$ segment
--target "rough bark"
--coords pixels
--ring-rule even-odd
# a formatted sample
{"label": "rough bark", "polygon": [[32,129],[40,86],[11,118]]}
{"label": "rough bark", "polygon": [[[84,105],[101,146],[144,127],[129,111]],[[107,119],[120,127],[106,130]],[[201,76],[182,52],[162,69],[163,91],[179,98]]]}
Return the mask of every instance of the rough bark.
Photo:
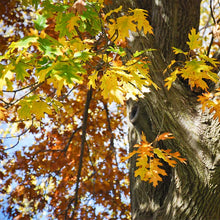
{"label": "rough bark", "polygon": [[[220,126],[218,121],[213,119],[210,114],[201,112],[201,107],[197,101],[197,96],[184,85],[180,80],[176,82],[169,92],[164,87],[164,79],[163,72],[173,55],[171,48],[173,46],[186,50],[187,48],[186,42],[188,34],[192,27],[198,29],[200,10],[200,0],[175,0],[171,1],[161,0],[149,0],[137,1],[123,1],[124,7],[134,7],[147,9],[149,11],[150,21],[154,29],[154,36],[138,36],[134,35],[130,42],[131,50],[137,50],[149,48],[154,48],[158,49],[147,54],[151,62],[150,71],[153,79],[161,89],[157,91],[152,88],[150,92],[146,94],[144,98],[137,101],[128,100],[129,135],[130,151],[132,151],[135,143],[139,142],[142,130],[146,136],[148,141],[153,141],[159,132],[169,132],[173,133],[176,139],[171,141],[165,141],[161,143],[161,147],[172,149],[181,153],[183,157],[187,158],[187,165],[180,164],[174,169],[167,167],[168,176],[155,188],[150,184],[134,177],[135,165],[135,158],[133,157],[130,162],[131,208],[132,206],[132,219],[139,220],[143,219],[170,220],[187,220],[191,219],[220,220],[220,143],[219,139],[220,131]],[[174,57],[177,59],[181,59],[181,57]],[[119,5],[121,1],[117,1]]]}

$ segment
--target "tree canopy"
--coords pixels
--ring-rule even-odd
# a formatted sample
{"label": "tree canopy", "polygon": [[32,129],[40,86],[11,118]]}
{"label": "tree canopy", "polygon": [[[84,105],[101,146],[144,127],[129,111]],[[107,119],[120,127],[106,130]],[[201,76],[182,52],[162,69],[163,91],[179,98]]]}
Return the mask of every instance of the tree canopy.
{"label": "tree canopy", "polygon": [[[143,134],[140,143],[135,145],[135,151],[127,153],[126,128],[126,101],[130,99],[135,100],[142,97],[151,90],[171,89],[177,80],[183,80],[198,97],[202,110],[208,109],[214,119],[220,120],[220,90],[218,86],[219,78],[218,74],[220,62],[213,56],[218,49],[220,40],[218,3],[210,2],[210,10],[207,10],[207,1],[203,2],[201,10],[201,29],[199,34],[194,27],[188,34],[187,51],[173,46],[173,57],[164,71],[164,85],[158,85],[151,77],[149,70],[151,64],[149,55],[155,48],[132,52],[129,43],[133,33],[143,36],[154,36],[154,31],[148,19],[148,11],[137,8],[124,9],[122,6],[114,8],[111,0],[65,0],[61,1],[49,0],[13,0],[3,1],[0,10],[1,17],[0,96],[1,141],[0,150],[1,165],[0,176],[0,192],[2,196],[0,203],[1,212],[6,216],[17,219],[27,219],[46,215],[48,219],[109,219],[130,219],[129,186],[127,160],[137,154],[135,177],[139,176],[141,180],[150,182],[155,188],[167,173],[163,167],[164,161],[173,168],[180,163],[187,163],[187,156],[167,149],[161,149],[157,143],[176,138],[169,131],[159,132],[154,140],[149,142]],[[184,57],[179,61],[178,56]]]}

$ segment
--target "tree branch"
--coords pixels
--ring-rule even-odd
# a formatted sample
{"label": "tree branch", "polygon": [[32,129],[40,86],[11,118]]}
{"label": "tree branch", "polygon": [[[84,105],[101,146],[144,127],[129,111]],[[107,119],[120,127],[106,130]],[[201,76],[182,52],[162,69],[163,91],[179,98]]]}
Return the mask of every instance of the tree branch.
{"label": "tree branch", "polygon": [[25,87],[19,88],[21,89],[11,90],[13,91],[2,90],[2,92],[9,93],[16,93],[29,88],[34,86],[38,83],[34,83]]}
{"label": "tree branch", "polygon": [[63,149],[57,149],[53,150],[55,149],[50,149],[40,150],[36,152],[35,153],[33,156],[34,158],[37,154],[41,153],[50,152],[54,153],[55,152],[62,152],[66,153],[69,146],[73,138],[76,133],[77,132],[83,127],[81,126],[79,127],[75,130],[73,131],[68,141],[68,142]]}
{"label": "tree branch", "polygon": [[0,138],[4,139],[8,139],[17,138],[17,142],[12,146],[8,148],[4,149],[7,150],[5,151],[10,150],[14,148],[19,144],[21,137],[22,136],[26,134],[31,128],[33,125],[33,118],[32,120],[32,124],[28,127],[30,128],[28,128],[21,133],[15,136],[6,137],[4,138],[5,137],[0,137]]}
{"label": "tree branch", "polygon": [[[25,94],[18,99],[13,102],[8,103],[6,107],[5,108],[7,109],[21,100],[31,93],[36,89],[42,85],[45,81],[42,82],[33,87],[31,88],[33,89],[31,89]],[[16,93],[17,92],[13,93],[16,94]],[[14,101],[14,98],[13,99]]]}
{"label": "tree branch", "polygon": [[[113,154],[114,152],[115,161],[118,171],[119,169],[119,165],[117,159],[117,155],[116,150],[114,144],[114,135],[112,131],[111,125],[109,112],[108,107],[106,103],[102,103],[104,104],[104,108],[106,113],[107,120],[107,124],[108,130],[109,130],[111,135],[110,138],[110,149],[111,147]],[[115,198],[117,197],[117,191],[115,187],[115,185],[120,185],[119,181],[117,180],[119,179],[116,179],[116,183],[115,184],[113,183],[111,184],[113,193],[114,195],[113,199],[115,204],[117,204],[117,202]],[[117,218],[117,214],[116,212],[114,217]],[[119,196],[120,198],[120,193]],[[112,168],[113,170],[113,167]]]}
{"label": "tree branch", "polygon": [[65,146],[64,149],[61,150],[66,153],[67,150],[76,132],[77,132],[83,127],[81,126],[79,127],[75,130],[73,131],[70,137],[68,142]]}
{"label": "tree branch", "polygon": [[213,10],[212,5],[212,0],[210,0],[210,10],[211,16],[213,20],[214,24],[216,24],[216,23]]}
{"label": "tree branch", "polygon": [[114,135],[113,135],[111,126],[110,122],[110,118],[107,104],[105,103],[103,103],[106,114],[107,119],[107,123],[108,129],[110,133],[111,137],[110,135],[110,146],[114,152]]}
{"label": "tree branch", "polygon": [[70,208],[72,203],[74,202],[74,208],[72,214],[70,218],[71,220],[74,219],[75,213],[76,208],[78,204],[78,194],[79,186],[81,175],[83,160],[84,152],[86,137],[86,130],[87,126],[88,112],[90,103],[92,96],[92,89],[91,86],[89,90],[87,93],[87,97],[84,110],[83,119],[82,129],[81,146],[81,150],[80,154],[78,171],[76,183],[75,195],[70,201],[66,210],[65,215],[65,219],[67,219],[68,215],[68,211]]}
{"label": "tree branch", "polygon": [[[210,0],[210,11],[211,17],[213,20],[215,26],[216,23],[213,10],[212,5],[212,0]],[[214,38],[214,34],[212,30],[212,35],[211,39],[207,52],[207,56],[209,56],[212,44],[213,44]]]}

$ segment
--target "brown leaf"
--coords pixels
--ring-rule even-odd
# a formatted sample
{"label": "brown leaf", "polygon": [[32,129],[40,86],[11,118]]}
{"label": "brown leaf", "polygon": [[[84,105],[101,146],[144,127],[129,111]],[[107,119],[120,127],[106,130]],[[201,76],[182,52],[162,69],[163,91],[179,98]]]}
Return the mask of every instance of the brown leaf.
{"label": "brown leaf", "polygon": [[77,0],[69,10],[69,11],[74,13],[77,14],[77,13],[81,15],[82,13],[83,15],[83,12],[87,10],[85,6],[86,6],[86,4],[84,0]]}

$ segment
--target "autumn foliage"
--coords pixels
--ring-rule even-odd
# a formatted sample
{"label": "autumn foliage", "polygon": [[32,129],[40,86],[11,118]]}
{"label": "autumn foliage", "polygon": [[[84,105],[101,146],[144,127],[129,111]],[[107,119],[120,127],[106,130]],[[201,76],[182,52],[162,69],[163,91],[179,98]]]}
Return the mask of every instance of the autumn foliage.
{"label": "autumn foliage", "polygon": [[[105,4],[111,4],[111,1],[64,1],[60,4],[59,1],[23,0],[21,6],[33,14],[34,22],[28,25],[22,36],[17,36],[7,41],[1,49],[0,63],[0,117],[2,124],[0,154],[1,161],[0,180],[0,192],[2,196],[0,206],[3,213],[14,219],[28,219],[34,216],[40,218],[42,213],[46,212],[47,218],[66,219],[129,219],[130,214],[129,205],[129,186],[126,160],[135,155],[137,156],[135,176],[139,176],[143,180],[148,181],[156,187],[161,178],[166,172],[163,168],[163,160],[172,167],[177,166],[177,161],[186,162],[178,152],[173,152],[155,146],[157,142],[175,138],[169,133],[158,134],[153,143],[148,143],[144,135],[141,142],[135,146],[136,150],[128,154],[126,149],[125,120],[126,111],[125,101],[130,98],[135,99],[142,96],[146,87],[160,89],[151,79],[149,72],[150,63],[145,51],[139,51],[128,55],[127,49],[127,40],[131,32],[138,32],[144,34],[153,34],[153,30],[147,19],[148,15],[147,11],[140,9],[132,9],[125,11],[120,7],[105,13]],[[172,61],[165,72],[170,75],[166,78],[165,86],[172,90],[172,85],[179,76],[188,80],[190,88],[200,87],[205,93],[198,98],[204,109],[208,107],[219,118],[219,89],[216,94],[209,94],[206,79],[217,83],[219,78],[215,71],[220,62],[203,54],[199,50],[201,46],[198,33],[193,29],[189,35],[189,51],[182,51],[174,47],[174,53],[186,56],[185,62],[171,70],[176,61]]]}

